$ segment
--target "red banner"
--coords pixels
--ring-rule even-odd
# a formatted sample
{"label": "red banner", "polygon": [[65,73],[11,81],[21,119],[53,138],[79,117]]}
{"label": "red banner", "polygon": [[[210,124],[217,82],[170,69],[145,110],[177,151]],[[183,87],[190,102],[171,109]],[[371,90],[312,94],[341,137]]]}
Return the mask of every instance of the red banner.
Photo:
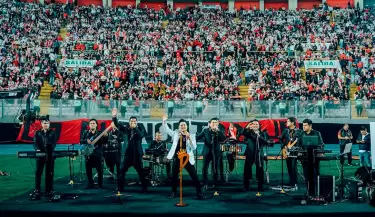
{"label": "red banner", "polygon": [[[80,138],[84,131],[88,129],[89,119],[80,119],[76,120],[57,122],[51,122],[51,128],[56,131],[57,139],[57,144],[80,144]],[[278,138],[286,127],[286,119],[267,119],[265,120],[260,120],[261,129],[268,131],[269,137],[277,142]],[[155,132],[159,131],[163,132],[162,128],[161,130],[162,123],[157,121],[152,121],[146,122],[138,121],[138,125],[144,128],[146,132],[145,139],[142,143],[148,143],[152,141],[154,137]],[[27,132],[25,132],[24,126],[22,126],[17,138],[17,142],[32,143],[34,135],[37,130],[41,129],[41,125],[39,121],[35,121],[37,122],[31,124]],[[193,121],[189,121],[189,132],[194,133],[201,132],[203,128],[207,126],[207,121],[195,121],[191,120]],[[233,123],[236,128],[237,128],[237,132],[241,132],[244,127],[249,123],[247,122],[219,122],[225,130],[226,135],[228,134],[228,130],[230,123]],[[99,129],[102,130],[106,129],[110,124],[112,120],[99,120]],[[178,122],[168,122],[172,129],[178,128]],[[240,140],[242,139],[240,136]]]}

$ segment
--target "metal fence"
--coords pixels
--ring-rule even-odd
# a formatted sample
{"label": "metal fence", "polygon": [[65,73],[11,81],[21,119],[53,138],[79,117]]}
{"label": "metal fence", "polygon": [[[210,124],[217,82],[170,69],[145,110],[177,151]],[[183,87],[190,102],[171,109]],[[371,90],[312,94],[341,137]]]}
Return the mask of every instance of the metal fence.
{"label": "metal fence", "polygon": [[[309,118],[315,120],[324,120],[351,119],[358,116],[357,112],[360,112],[362,107],[362,114],[369,118],[375,118],[375,101],[365,101],[361,102],[349,101],[253,101],[249,102],[244,100],[220,101],[144,101],[88,100],[50,100],[33,100],[30,108],[38,114],[49,114],[52,120],[68,120],[80,118],[92,118],[107,119],[111,117],[111,109],[116,107],[121,118],[127,118],[134,116],[146,119],[161,118],[163,114],[168,114],[169,119],[177,119],[182,118],[200,120],[206,120],[213,117],[217,117],[223,120],[231,120],[236,121],[247,120],[250,118],[257,118],[261,119],[268,118],[281,118],[290,116],[294,116],[298,118]],[[22,109],[26,109],[26,99],[4,99],[0,101],[0,117],[3,122],[14,122],[21,113]]]}

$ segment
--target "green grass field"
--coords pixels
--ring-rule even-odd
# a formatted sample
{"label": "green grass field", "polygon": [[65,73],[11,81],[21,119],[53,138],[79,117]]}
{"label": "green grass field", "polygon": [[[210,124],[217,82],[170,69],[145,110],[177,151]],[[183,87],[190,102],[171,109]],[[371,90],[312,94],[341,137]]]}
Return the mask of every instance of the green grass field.
{"label": "green grass field", "polygon": [[[33,190],[35,181],[34,175],[35,167],[35,160],[25,159],[19,159],[13,155],[11,156],[3,155],[0,159],[0,171],[4,171],[11,174],[11,176],[0,176],[1,190],[0,197],[0,201],[6,200],[18,195],[20,195]],[[68,158],[60,158],[56,160],[55,167],[55,174],[54,176],[55,180],[65,178],[67,184],[69,181],[69,169]],[[339,162],[335,161],[325,161],[321,163],[321,175],[333,175],[339,178],[339,172],[338,168]],[[272,180],[279,180],[281,171],[281,161],[270,160],[269,165],[270,179],[272,185]],[[345,166],[345,177],[353,177],[357,167],[353,167]],[[243,174],[243,160],[238,160],[236,170],[231,173],[240,175]],[[75,172],[79,172],[79,160],[74,160],[75,168]],[[202,169],[202,161],[198,161],[198,173],[201,174]],[[284,176],[287,181],[287,176],[286,165],[284,165]],[[135,170],[131,168],[128,174],[135,174]],[[297,171],[301,171],[300,165]],[[356,164],[358,161],[354,161]]]}

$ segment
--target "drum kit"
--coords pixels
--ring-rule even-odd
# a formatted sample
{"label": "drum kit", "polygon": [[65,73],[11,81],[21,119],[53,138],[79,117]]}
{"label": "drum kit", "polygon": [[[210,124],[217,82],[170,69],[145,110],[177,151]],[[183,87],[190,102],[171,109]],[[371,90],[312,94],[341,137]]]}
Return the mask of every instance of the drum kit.
{"label": "drum kit", "polygon": [[157,148],[153,149],[145,149],[146,155],[143,159],[144,163],[148,163],[148,174],[146,178],[147,179],[149,180],[151,185],[154,186],[162,185],[166,182],[168,177],[165,175],[164,170],[165,166],[171,161],[167,159],[167,155],[168,151],[167,149],[160,148]]}

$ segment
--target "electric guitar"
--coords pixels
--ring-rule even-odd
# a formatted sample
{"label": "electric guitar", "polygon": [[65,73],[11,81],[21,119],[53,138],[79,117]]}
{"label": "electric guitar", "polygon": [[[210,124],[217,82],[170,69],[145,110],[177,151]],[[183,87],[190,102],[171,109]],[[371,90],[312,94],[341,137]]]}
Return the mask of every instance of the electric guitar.
{"label": "electric guitar", "polygon": [[298,139],[298,138],[293,142],[289,141],[289,143],[284,147],[282,151],[282,155],[284,159],[288,158],[288,157],[290,153],[290,149],[297,143]]}
{"label": "electric guitar", "polygon": [[[290,140],[286,146],[285,145],[282,151],[282,156],[284,159],[288,158],[288,157],[290,153],[290,149],[297,143],[298,139],[297,137],[294,142],[291,141]],[[296,132],[295,130],[289,130],[289,138],[293,138]]]}
{"label": "electric guitar", "polygon": [[107,129],[103,131],[100,135],[95,138],[93,137],[90,138],[91,144],[82,144],[80,147],[81,154],[85,156],[91,156],[93,154],[95,147],[95,143],[99,141],[103,136],[106,133],[114,126],[110,125]]}

